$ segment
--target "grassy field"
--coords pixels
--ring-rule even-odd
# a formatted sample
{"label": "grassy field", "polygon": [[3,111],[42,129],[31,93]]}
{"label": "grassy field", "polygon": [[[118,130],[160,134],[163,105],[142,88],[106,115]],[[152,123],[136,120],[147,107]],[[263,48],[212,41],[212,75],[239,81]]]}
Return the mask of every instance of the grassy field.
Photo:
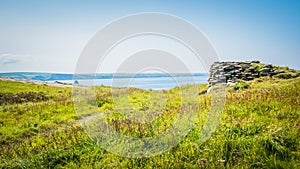
{"label": "grassy field", "polygon": [[[205,121],[205,117],[210,108],[211,96],[205,93],[207,85],[200,85],[196,86],[199,90],[197,100],[191,99],[186,102],[180,97],[180,92],[192,91],[195,86],[186,86],[181,89],[177,88],[166,91],[148,91],[137,89],[130,89],[126,92],[122,89],[116,89],[112,91],[110,87],[95,87],[97,101],[86,99],[86,104],[91,106],[85,106],[80,115],[75,112],[71,88],[65,88],[51,87],[46,85],[28,84],[0,80],[0,168],[300,168],[300,77],[292,79],[259,79],[246,83],[239,83],[234,86],[227,87],[226,100],[221,120],[216,130],[209,139],[203,142],[199,142],[201,130]],[[185,107],[184,111],[194,111],[198,105],[196,125],[178,145],[159,155],[147,158],[128,158],[113,154],[103,149],[95,143],[83,129],[79,122],[93,115],[95,107],[102,112],[108,124],[121,134],[142,138],[158,135],[172,126],[174,119],[182,113],[181,107]],[[134,118],[136,114],[147,117],[141,119],[154,119],[148,124],[142,125],[124,117],[124,111],[130,117]],[[127,106],[134,108],[134,112],[121,109]],[[156,113],[160,113],[158,118],[151,117]]]}

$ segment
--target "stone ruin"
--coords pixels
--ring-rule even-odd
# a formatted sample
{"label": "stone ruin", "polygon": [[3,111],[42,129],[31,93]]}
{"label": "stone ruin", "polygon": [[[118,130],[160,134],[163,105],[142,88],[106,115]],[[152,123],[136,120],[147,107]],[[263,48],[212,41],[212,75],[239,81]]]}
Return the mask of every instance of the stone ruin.
{"label": "stone ruin", "polygon": [[272,65],[270,64],[263,64],[258,61],[250,61],[246,62],[214,62],[211,67],[210,70],[208,81],[209,86],[212,86],[216,84],[223,83],[235,83],[242,80],[245,81],[249,81],[262,76],[272,76],[280,73],[284,73],[284,71],[282,70],[274,70]]}

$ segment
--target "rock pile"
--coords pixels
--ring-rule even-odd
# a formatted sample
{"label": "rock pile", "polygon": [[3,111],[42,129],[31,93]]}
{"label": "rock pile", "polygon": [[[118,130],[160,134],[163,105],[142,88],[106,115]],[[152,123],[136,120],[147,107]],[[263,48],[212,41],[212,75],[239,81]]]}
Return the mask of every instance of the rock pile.
{"label": "rock pile", "polygon": [[249,61],[247,62],[214,62],[210,69],[209,79],[208,80],[209,86],[211,86],[220,83],[234,83],[242,80],[247,81],[253,80],[254,78],[258,78],[262,76],[272,76],[280,73],[284,73],[284,71],[282,70],[274,70],[272,65],[270,64],[263,64],[258,61]]}

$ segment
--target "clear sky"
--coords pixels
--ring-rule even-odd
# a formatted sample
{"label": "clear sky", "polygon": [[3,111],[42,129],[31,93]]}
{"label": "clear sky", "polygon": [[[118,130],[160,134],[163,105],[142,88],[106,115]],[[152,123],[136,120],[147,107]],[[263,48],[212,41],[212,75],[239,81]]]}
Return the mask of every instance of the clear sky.
{"label": "clear sky", "polygon": [[0,72],[21,71],[50,72],[73,72],[80,53],[86,43],[94,34],[98,30],[113,20],[128,15],[143,12],[158,12],[167,13],[181,17],[192,23],[200,29],[209,39],[214,46],[221,60],[235,61],[240,60],[259,60],[266,63],[271,63],[275,65],[286,65],[296,69],[300,69],[300,1],[282,0],[221,0],[217,1],[211,0],[204,1],[200,0],[192,1],[159,0],[149,1],[116,1],[112,0],[106,1],[68,1],[52,0],[44,1],[40,0],[34,1],[29,0],[25,1],[3,0],[0,3]]}

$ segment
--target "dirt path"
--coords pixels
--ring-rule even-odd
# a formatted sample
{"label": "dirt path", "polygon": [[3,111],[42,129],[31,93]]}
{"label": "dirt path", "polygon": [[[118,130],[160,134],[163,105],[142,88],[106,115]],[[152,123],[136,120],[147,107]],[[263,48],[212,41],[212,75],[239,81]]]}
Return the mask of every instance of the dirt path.
{"label": "dirt path", "polygon": [[96,113],[94,114],[93,114],[86,116],[79,120],[81,124],[84,124],[82,125],[89,123],[92,119],[96,118],[101,117],[105,114],[101,113]]}

